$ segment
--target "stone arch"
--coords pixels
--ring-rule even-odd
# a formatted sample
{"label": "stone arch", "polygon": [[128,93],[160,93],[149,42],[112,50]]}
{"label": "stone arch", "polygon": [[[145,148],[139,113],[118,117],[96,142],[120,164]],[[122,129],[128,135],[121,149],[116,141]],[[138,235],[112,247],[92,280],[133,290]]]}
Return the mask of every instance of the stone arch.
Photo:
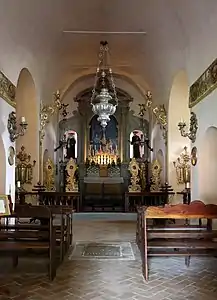
{"label": "stone arch", "polygon": [[7,161],[6,158],[6,154],[4,145],[2,136],[0,136],[0,166],[1,170],[0,175],[0,194],[5,194],[6,192],[6,186],[7,178],[6,165]]}
{"label": "stone arch", "polygon": [[188,124],[190,117],[190,111],[188,106],[189,92],[189,85],[187,75],[185,71],[181,69],[174,78],[171,89],[169,101],[168,116],[168,152],[167,162],[168,180],[174,189],[175,190],[179,190],[183,188],[183,187],[178,186],[176,179],[176,172],[173,163],[177,158],[183,150],[184,146],[187,146],[190,150],[190,140],[181,136],[178,128],[178,124],[180,121],[182,119],[187,122],[187,131],[188,129]]}
{"label": "stone arch", "polygon": [[[27,153],[31,155],[32,160],[36,160],[36,164],[33,171],[33,185],[37,183],[39,176],[39,115],[39,104],[37,100],[37,96],[34,79],[31,74],[27,68],[23,68],[20,73],[17,84],[16,95],[16,109],[17,121],[19,122],[20,118],[24,116],[28,124],[27,130],[24,136],[20,137],[16,140],[16,148],[18,152],[23,144],[26,149]],[[31,190],[31,186],[27,185],[26,188]]]}
{"label": "stone arch", "polygon": [[217,143],[217,127],[211,126],[206,130],[204,135],[202,141],[198,155],[198,180],[199,198],[206,203],[212,203],[217,204],[217,192],[216,188],[217,168],[217,159],[216,155]]}

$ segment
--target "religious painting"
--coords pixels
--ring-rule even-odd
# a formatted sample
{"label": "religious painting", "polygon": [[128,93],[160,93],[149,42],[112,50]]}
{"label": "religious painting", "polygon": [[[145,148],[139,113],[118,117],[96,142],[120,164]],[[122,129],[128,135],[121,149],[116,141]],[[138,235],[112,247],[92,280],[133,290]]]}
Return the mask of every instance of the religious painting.
{"label": "religious painting", "polygon": [[133,158],[138,159],[143,157],[144,155],[144,135],[142,131],[140,130],[134,129],[130,134],[130,158]]}
{"label": "religious painting", "polygon": [[191,108],[193,107],[202,100],[209,95],[212,91],[216,89],[217,85],[217,60],[216,58],[213,62],[204,72],[191,86],[190,88],[189,99],[189,107]]}
{"label": "religious painting", "polygon": [[114,116],[110,116],[110,120],[104,130],[103,129],[98,120],[97,121],[98,116],[95,116],[91,119],[90,124],[90,145],[91,151],[95,154],[100,151],[105,152],[109,151],[112,152],[117,152],[118,150],[118,124],[116,119]]}
{"label": "religious painting", "polygon": [[73,130],[69,130],[64,133],[64,140],[66,144],[66,145],[63,150],[63,154],[65,158],[69,159],[71,158],[76,159],[77,157],[78,151],[77,147],[78,143],[78,137],[77,132],[76,132]]}

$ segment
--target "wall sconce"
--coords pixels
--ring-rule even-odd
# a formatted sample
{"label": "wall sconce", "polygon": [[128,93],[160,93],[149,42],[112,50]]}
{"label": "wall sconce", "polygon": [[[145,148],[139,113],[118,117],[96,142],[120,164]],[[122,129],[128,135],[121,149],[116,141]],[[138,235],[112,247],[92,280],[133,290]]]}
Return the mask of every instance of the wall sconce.
{"label": "wall sconce", "polygon": [[191,112],[190,123],[189,132],[186,132],[185,127],[186,127],[186,123],[184,121],[180,121],[178,124],[179,130],[181,134],[181,136],[186,137],[188,137],[192,142],[193,144],[196,140],[196,136],[198,128],[198,121],[195,113],[193,112]]}
{"label": "wall sconce", "polygon": [[15,112],[11,112],[9,115],[8,119],[8,123],[7,127],[8,129],[9,135],[11,142],[14,142],[19,136],[23,136],[27,130],[28,124],[25,119],[25,117],[21,117],[21,121],[18,128],[16,116],[16,114]]}
{"label": "wall sconce", "polygon": [[187,150],[187,148],[185,145],[184,150],[177,159],[177,160],[173,162],[174,166],[176,169],[176,174],[177,184],[185,184],[185,188],[189,188],[190,186],[190,172],[191,168],[190,163],[191,158],[190,155]]}

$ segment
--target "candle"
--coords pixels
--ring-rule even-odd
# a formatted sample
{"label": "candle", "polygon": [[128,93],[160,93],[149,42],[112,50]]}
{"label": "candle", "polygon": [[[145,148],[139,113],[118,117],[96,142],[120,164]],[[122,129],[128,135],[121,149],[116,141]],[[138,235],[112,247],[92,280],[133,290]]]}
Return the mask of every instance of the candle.
{"label": "candle", "polygon": [[186,188],[189,189],[190,187],[190,183],[188,181],[186,184]]}
{"label": "candle", "polygon": [[26,121],[24,116],[22,117],[21,118],[21,122],[24,123],[26,122],[24,121]]}
{"label": "candle", "polygon": [[17,187],[20,188],[21,186],[20,181],[17,181]]}

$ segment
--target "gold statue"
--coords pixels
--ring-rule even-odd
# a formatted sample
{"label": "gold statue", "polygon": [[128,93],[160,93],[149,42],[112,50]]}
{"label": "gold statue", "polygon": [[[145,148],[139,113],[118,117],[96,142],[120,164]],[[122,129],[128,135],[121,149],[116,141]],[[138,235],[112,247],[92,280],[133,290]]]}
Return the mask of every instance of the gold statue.
{"label": "gold statue", "polygon": [[46,189],[46,191],[56,191],[55,184],[55,168],[53,162],[49,157],[48,159],[44,165],[44,185]]}
{"label": "gold statue", "polygon": [[128,191],[131,192],[141,192],[141,186],[139,184],[140,179],[139,176],[140,167],[135,158],[133,158],[130,163],[129,166],[128,170],[130,171],[131,175],[131,185],[128,186]]}
{"label": "gold statue", "polygon": [[191,168],[190,163],[191,159],[190,155],[187,150],[187,148],[185,145],[184,150],[177,159],[178,160],[173,162],[175,169],[176,167],[176,172],[177,184],[184,184],[187,186],[188,183],[190,183],[190,178]]}
{"label": "gold statue", "polygon": [[69,162],[67,163],[66,170],[67,174],[66,185],[66,192],[78,192],[78,186],[76,182],[75,175],[76,169],[77,171],[77,166],[73,158],[70,158]]}
{"label": "gold statue", "polygon": [[141,185],[142,191],[145,191],[146,185],[146,166],[144,162],[142,164],[141,162],[140,169],[140,175]]}
{"label": "gold statue", "polygon": [[32,164],[30,163],[31,159],[31,155],[26,153],[25,148],[23,145],[20,150],[16,157],[16,173],[15,171],[16,182],[19,181],[20,181],[21,185],[26,184],[32,184],[33,174],[33,167],[34,167],[36,163],[35,159]]}
{"label": "gold statue", "polygon": [[162,168],[160,163],[157,159],[152,162],[151,171],[152,174],[151,179],[151,185],[150,190],[153,191],[159,191],[161,186],[161,176]]}

